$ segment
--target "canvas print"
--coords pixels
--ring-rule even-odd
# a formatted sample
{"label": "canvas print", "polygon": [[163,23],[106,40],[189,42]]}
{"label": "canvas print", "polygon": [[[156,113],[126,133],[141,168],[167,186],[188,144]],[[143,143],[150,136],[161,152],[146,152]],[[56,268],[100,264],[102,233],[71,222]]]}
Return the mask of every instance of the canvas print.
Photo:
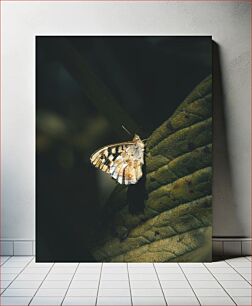
{"label": "canvas print", "polygon": [[212,38],[208,36],[92,36],[36,36],[36,260],[40,262],[52,261],[57,262],[186,262],[211,261],[212,257]]}

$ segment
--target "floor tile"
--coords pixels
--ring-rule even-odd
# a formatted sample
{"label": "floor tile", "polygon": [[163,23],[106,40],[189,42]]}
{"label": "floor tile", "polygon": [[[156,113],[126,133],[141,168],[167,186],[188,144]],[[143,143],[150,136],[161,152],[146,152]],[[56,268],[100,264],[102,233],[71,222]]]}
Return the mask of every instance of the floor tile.
{"label": "floor tile", "polygon": [[27,267],[29,268],[25,268],[22,273],[29,274],[43,274],[45,277],[48,272],[49,272],[50,268],[33,268]]}
{"label": "floor tile", "polygon": [[19,275],[16,280],[43,280],[45,278],[45,274],[32,274],[34,273],[30,274],[23,273]]}
{"label": "floor tile", "polygon": [[83,274],[91,275],[95,275],[99,277],[100,277],[101,271],[101,270],[96,271],[96,270],[94,271],[90,269],[86,270],[79,270],[81,271],[77,270],[75,273],[76,275]]}
{"label": "floor tile", "polygon": [[37,305],[41,306],[44,305],[46,306],[51,305],[55,306],[57,305],[61,305],[61,304],[63,300],[63,296],[57,297],[37,296],[35,296],[32,300],[30,304],[31,305]]}
{"label": "floor tile", "polygon": [[[193,291],[198,295],[202,305],[235,305],[225,291],[229,293],[238,305],[249,305],[251,290],[248,280],[251,282],[250,259],[244,257],[230,260],[210,263],[184,263],[180,264],[186,276],[182,272],[180,266],[176,263],[145,263],[141,264],[133,263],[128,264],[130,280],[128,278],[127,264],[123,263],[79,263],[56,263],[35,263],[33,257],[12,257],[2,266],[6,272],[1,274],[2,286],[9,286],[3,293],[4,305],[12,299],[16,300],[7,305],[18,305],[21,300],[23,305],[27,305],[38,288],[39,289],[31,305],[60,305],[65,295],[63,305],[95,305],[95,302],[99,283],[99,290],[98,305],[131,305],[130,288],[133,296],[133,305],[166,305],[160,285],[161,283],[168,305],[200,305]],[[226,289],[224,291],[218,282]],[[16,274],[22,269],[20,275]],[[46,276],[51,267],[51,272]],[[76,273],[72,281],[74,271]],[[215,275],[212,276],[209,270]],[[24,300],[28,298],[28,303]],[[13,294],[17,296],[8,296]],[[45,282],[41,283],[46,278]]]}
{"label": "floor tile", "polygon": [[70,284],[70,280],[60,281],[55,281],[47,280],[43,282],[41,286],[42,289],[51,288],[53,289],[68,288],[69,284]]}
{"label": "floor tile", "polygon": [[163,268],[168,267],[178,267],[179,265],[178,263],[172,262],[158,262],[153,264],[156,268],[159,267],[165,267]]}
{"label": "floor tile", "polygon": [[4,267],[1,266],[1,274],[10,274],[14,273],[12,274],[17,274],[21,272],[23,268],[19,267],[6,267],[2,266]]}
{"label": "floor tile", "polygon": [[95,305],[96,301],[96,297],[70,297],[66,296],[62,304],[63,305],[67,305],[82,306],[89,305],[87,306]]}
{"label": "floor tile", "polygon": [[159,284],[158,280],[150,281],[152,280],[148,281],[143,281],[133,280],[129,282],[131,283],[130,284],[131,288],[143,288],[148,289],[146,288],[151,288],[155,289],[160,288],[160,284]]}
{"label": "floor tile", "polygon": [[222,273],[224,274],[215,274],[216,279],[219,280],[239,280],[237,281],[241,280],[240,281],[244,280],[241,275],[240,275],[236,273],[231,273],[233,274],[229,273],[228,274]]}
{"label": "floor tile", "polygon": [[11,258],[8,256],[0,256],[0,264],[2,264]]}
{"label": "floor tile", "polygon": [[131,292],[132,296],[154,296],[152,297],[159,296],[163,296],[162,290],[160,288],[158,289],[153,289],[145,288],[147,289],[139,288],[131,288]]}
{"label": "floor tile", "polygon": [[202,306],[207,305],[211,306],[216,305],[218,306],[222,305],[229,305],[227,306],[235,305],[235,304],[231,299],[230,297],[226,296],[224,297],[198,297]]}
{"label": "floor tile", "polygon": [[104,261],[103,266],[113,266],[111,267],[118,266],[126,266],[131,264],[132,263],[118,262],[105,262]]}
{"label": "floor tile", "polygon": [[160,296],[156,297],[142,297],[134,296],[132,297],[133,303],[133,305],[137,305],[141,306],[146,305],[157,305],[159,306],[166,305],[166,303],[164,299],[165,298]]}
{"label": "floor tile", "polygon": [[210,268],[217,267],[221,267],[225,268],[226,267],[231,267],[224,261],[216,261],[218,262],[205,263],[204,265],[207,267],[212,267]]}
{"label": "floor tile", "polygon": [[98,280],[97,281],[100,279],[100,275],[98,274],[75,274],[73,280],[91,280],[89,281],[93,280],[92,281]]}
{"label": "floor tile", "polygon": [[100,267],[94,268],[96,267],[92,268],[83,266],[84,267],[78,267],[78,270],[77,268],[76,273],[79,273],[77,274],[82,273],[82,274],[84,273],[91,274],[95,273],[96,274],[100,274],[101,270],[101,268]]}
{"label": "floor tile", "polygon": [[158,275],[160,280],[175,280],[173,281],[182,280],[186,280],[186,279],[183,273],[170,273],[166,274],[160,274]]}
{"label": "floor tile", "polygon": [[99,288],[99,289],[98,295],[101,296],[119,296],[121,297],[130,296],[130,289],[128,288]]}
{"label": "floor tile", "polygon": [[120,305],[129,306],[127,305],[132,305],[131,302],[131,298],[129,297],[101,297],[99,296],[97,301],[97,305],[101,306],[102,305],[116,305],[116,306]]}
{"label": "floor tile", "polygon": [[18,261],[22,262],[21,261],[29,263],[27,262],[30,262],[34,257],[32,256],[14,256],[10,258],[10,261]]}
{"label": "floor tile", "polygon": [[8,261],[2,265],[1,269],[2,271],[2,267],[9,268],[26,268],[24,267],[28,264],[26,262],[18,261]]}
{"label": "floor tile", "polygon": [[251,306],[252,304],[252,298],[250,297],[233,297],[233,299],[236,303],[236,304],[240,306],[241,305]]}
{"label": "floor tile", "polygon": [[50,271],[50,273],[57,274],[71,274],[75,273],[76,269],[76,267],[64,267],[66,268],[60,267],[53,267]]}
{"label": "floor tile", "polygon": [[221,288],[194,288],[194,290],[195,294],[199,297],[200,296],[211,296],[216,297],[223,296],[227,296],[227,293]]}
{"label": "floor tile", "polygon": [[246,262],[246,258],[244,257],[234,257],[236,258],[231,258],[226,260],[226,262],[230,263],[233,262]]}
{"label": "floor tile", "polygon": [[188,274],[186,275],[189,281],[194,280],[199,280],[203,281],[210,280],[215,280],[215,278],[209,273],[201,273],[199,274]]}
{"label": "floor tile", "polygon": [[128,263],[128,267],[129,269],[133,267],[139,268],[140,267],[144,268],[144,267],[148,268],[149,267],[153,267],[153,263]]}
{"label": "floor tile", "polygon": [[237,272],[241,274],[246,273],[250,273],[251,275],[251,268],[249,267],[234,267],[234,268]]}
{"label": "floor tile", "polygon": [[17,276],[17,274],[2,274],[1,272],[1,280],[14,280]]}
{"label": "floor tile", "polygon": [[193,268],[199,267],[197,268],[202,267],[204,267],[204,263],[200,262],[182,262],[177,264],[182,267],[195,267]]}
{"label": "floor tile", "polygon": [[235,262],[229,262],[230,265],[235,268],[247,268],[251,270],[252,263],[248,261],[240,262],[239,261],[237,262],[233,261]]}
{"label": "floor tile", "polygon": [[181,267],[177,267],[175,266],[173,267],[162,267],[156,268],[157,273],[159,274],[174,273],[183,273],[181,269],[179,268]]}
{"label": "floor tile", "polygon": [[12,289],[8,288],[3,292],[2,296],[7,296],[11,297],[18,296],[33,296],[35,293],[37,289],[35,288],[18,289]]}
{"label": "floor tile", "polygon": [[252,275],[250,274],[242,274],[242,277],[246,280],[251,284],[252,284]]}
{"label": "floor tile", "polygon": [[28,288],[26,289],[38,288],[40,285],[42,281],[37,281],[31,280],[33,281],[20,281],[17,280],[13,281],[9,287],[11,289],[24,289]]}
{"label": "floor tile", "polygon": [[[97,272],[101,271],[101,269],[105,266],[91,265],[84,265],[80,264],[77,268],[77,272],[78,270],[93,271],[97,271]],[[111,268],[113,268],[112,266]]]}
{"label": "floor tile", "polygon": [[71,274],[60,274],[54,273],[50,273],[46,276],[46,280],[53,280],[57,281],[64,280],[71,280],[73,275]]}
{"label": "floor tile", "polygon": [[192,296],[186,297],[181,296],[179,297],[169,297],[171,296],[167,297],[166,296],[166,300],[169,306],[176,305],[191,305],[189,306],[196,305],[200,305],[199,302],[197,298]]}
{"label": "floor tile", "polygon": [[185,274],[190,274],[188,273],[193,274],[191,273],[195,274],[208,273],[210,272],[204,267],[182,267],[182,271],[183,270]]}
{"label": "floor tile", "polygon": [[33,297],[1,297],[1,306],[7,305],[11,306],[16,305],[14,306],[19,305],[23,305],[21,306],[29,305],[29,303],[32,298]]}
{"label": "floor tile", "polygon": [[[96,281],[89,281],[83,280],[85,281],[77,280],[73,280],[70,285],[70,288],[78,288],[76,289],[84,288],[88,288],[86,289],[93,288],[98,288],[98,280]],[[117,283],[119,282],[114,282]]]}
{"label": "floor tile", "polygon": [[251,292],[251,288],[226,288],[226,290],[230,296],[251,296],[252,290]]}
{"label": "floor tile", "polygon": [[[128,274],[124,273],[126,274],[121,274],[117,273],[119,274],[102,274],[101,276],[101,280],[119,280],[117,281],[122,280],[128,280]],[[139,275],[138,273],[137,275]]]}
{"label": "floor tile", "polygon": [[140,267],[145,268],[152,268],[154,267],[154,263],[150,262],[131,262],[127,263],[128,268],[132,268],[136,267],[136,268]]}
{"label": "floor tile", "polygon": [[[97,267],[102,267],[102,263],[94,262],[83,262],[85,263],[81,263],[80,262],[79,267],[87,266],[85,267],[95,267],[99,266]],[[108,265],[108,264],[112,265],[116,265],[117,263],[103,263],[103,265]],[[119,263],[121,265],[127,265],[124,263]]]}
{"label": "floor tile", "polygon": [[247,282],[244,280],[243,282],[242,280],[240,281],[232,280],[234,281],[230,280],[221,280],[219,281],[221,285],[225,288],[251,288],[251,285]]}
{"label": "floor tile", "polygon": [[[129,283],[128,279],[127,281],[108,281],[104,280],[106,281],[101,281],[99,287],[100,288],[129,288]],[[98,283],[97,281],[97,285],[98,287]],[[132,287],[132,283],[131,281],[131,285]]]}
{"label": "floor tile", "polygon": [[161,283],[162,288],[190,288],[190,285],[187,280],[162,280]]}
{"label": "floor tile", "polygon": [[59,262],[61,263],[55,263],[54,266],[56,268],[64,268],[62,269],[67,268],[77,268],[79,265],[79,263],[67,262],[63,262],[65,263]]}
{"label": "floor tile", "polygon": [[168,289],[163,289],[164,295],[167,296],[176,296],[174,297],[181,296],[195,296],[193,291],[191,289],[185,288],[170,288]]}
{"label": "floor tile", "polygon": [[36,296],[45,296],[50,297],[54,296],[58,297],[60,296],[64,296],[67,290],[66,288],[41,288],[37,291]]}
{"label": "floor tile", "polygon": [[49,268],[53,266],[53,263],[38,263],[33,262],[29,263],[27,267],[38,268]]}
{"label": "floor tile", "polygon": [[127,273],[127,266],[109,267],[111,266],[103,266],[102,271],[102,273]]}
{"label": "floor tile", "polygon": [[132,267],[130,268],[129,266],[129,273],[131,274],[136,273],[134,274],[139,273],[146,274],[153,273],[155,274],[156,273],[154,267]]}
{"label": "floor tile", "polygon": [[233,268],[229,267],[223,267],[225,268],[219,267],[212,267],[214,268],[209,267],[209,269],[211,272],[212,273],[215,275],[216,274],[230,274],[235,273],[235,270]]}
{"label": "floor tile", "polygon": [[11,284],[12,280],[2,280],[2,278],[0,282],[1,288],[6,288]]}
{"label": "floor tile", "polygon": [[67,292],[67,296],[96,296],[97,294],[98,288],[91,288],[87,289],[87,288],[84,289],[70,288],[69,289]]}
{"label": "floor tile", "polygon": [[193,288],[221,288],[221,286],[218,282],[214,280],[206,281],[194,280],[190,280],[190,283]]}

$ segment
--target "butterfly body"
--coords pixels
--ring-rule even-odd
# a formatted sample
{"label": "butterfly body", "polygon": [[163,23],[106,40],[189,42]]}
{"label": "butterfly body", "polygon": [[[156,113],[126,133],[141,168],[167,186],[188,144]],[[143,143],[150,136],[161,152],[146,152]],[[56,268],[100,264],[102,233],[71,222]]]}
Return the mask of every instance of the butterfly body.
{"label": "butterfly body", "polygon": [[144,163],[144,144],[138,135],[135,135],[132,141],[119,143],[111,145],[106,146],[100,149],[93,154],[90,159],[91,162],[94,166],[107,173],[119,183],[127,185],[132,184],[136,184],[142,176],[142,166]]}

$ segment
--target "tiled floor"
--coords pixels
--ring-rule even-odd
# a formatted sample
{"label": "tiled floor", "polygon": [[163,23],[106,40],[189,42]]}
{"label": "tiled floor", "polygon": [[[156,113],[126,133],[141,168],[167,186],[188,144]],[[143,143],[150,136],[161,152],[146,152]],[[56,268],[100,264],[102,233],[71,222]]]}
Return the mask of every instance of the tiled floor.
{"label": "tiled floor", "polygon": [[126,264],[122,263],[35,263],[34,257],[1,257],[1,290],[0,305],[161,305],[251,305],[251,257],[244,257],[211,263],[174,263],[140,264],[132,263]]}

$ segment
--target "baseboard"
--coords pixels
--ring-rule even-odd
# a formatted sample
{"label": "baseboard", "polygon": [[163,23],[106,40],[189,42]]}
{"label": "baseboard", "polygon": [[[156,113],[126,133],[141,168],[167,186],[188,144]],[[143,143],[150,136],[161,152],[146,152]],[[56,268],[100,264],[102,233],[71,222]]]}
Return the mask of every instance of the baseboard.
{"label": "baseboard", "polygon": [[251,243],[252,239],[250,238],[246,238],[226,237],[214,237],[213,240],[213,257],[227,258],[232,257],[247,256],[251,256],[252,254]]}
{"label": "baseboard", "polygon": [[[223,258],[244,256],[248,256],[252,255],[251,246],[251,238],[243,238],[221,237],[214,237],[212,241],[213,241],[213,257],[218,258]],[[0,242],[0,256],[30,256],[35,255],[35,240],[16,240],[2,239]]]}
{"label": "baseboard", "polygon": [[30,256],[35,255],[35,240],[15,240],[4,239],[0,240],[0,255],[3,256]]}

